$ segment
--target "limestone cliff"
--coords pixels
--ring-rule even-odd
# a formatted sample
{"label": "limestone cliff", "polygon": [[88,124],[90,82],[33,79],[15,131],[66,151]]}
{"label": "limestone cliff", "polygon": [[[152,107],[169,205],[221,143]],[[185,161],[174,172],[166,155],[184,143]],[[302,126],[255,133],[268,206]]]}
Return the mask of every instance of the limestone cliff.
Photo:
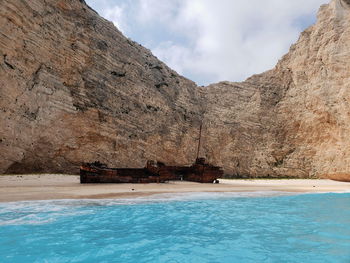
{"label": "limestone cliff", "polygon": [[114,166],[128,166],[143,167],[147,159],[156,159],[170,163],[187,163],[195,158],[196,138],[198,133],[200,105],[195,83],[180,76],[151,54],[149,50],[126,38],[116,29],[112,23],[100,17],[82,1],[32,0],[34,1],[2,0],[0,4],[0,124],[0,173],[57,172],[71,173],[79,171],[80,162],[99,160]]}
{"label": "limestone cliff", "polygon": [[180,76],[157,59],[146,49],[123,36],[111,23],[100,17],[82,1],[76,0],[69,1],[39,0],[28,1],[12,0],[0,0],[0,149],[0,173],[57,172],[73,173],[82,161],[100,160],[114,166],[143,166],[147,159],[155,159],[174,164],[189,164],[194,160],[199,120],[204,120],[202,153],[213,163],[224,167],[227,174],[251,177],[262,176],[314,177],[329,175],[350,178],[350,140],[348,136],[350,125],[349,91],[350,63],[350,4],[344,0],[334,0],[320,9],[317,23],[302,33],[299,40],[272,70],[252,77],[241,83],[223,82],[205,87],[198,87],[192,82]]}
{"label": "limestone cliff", "polygon": [[282,58],[274,69],[259,75],[254,76],[242,83],[221,83],[212,85],[206,88],[205,92],[209,105],[205,119],[212,120],[216,114],[220,121],[214,122],[210,129],[215,130],[217,126],[221,126],[219,137],[211,137],[207,147],[213,151],[213,158],[219,156],[218,152],[223,153],[219,162],[225,165],[231,173],[249,176],[279,176],[320,177],[330,175],[345,178],[350,171],[350,139],[349,135],[350,122],[350,4],[342,0],[333,0],[329,5],[325,5],[320,8],[317,23],[303,32],[296,44],[291,47],[289,53]]}

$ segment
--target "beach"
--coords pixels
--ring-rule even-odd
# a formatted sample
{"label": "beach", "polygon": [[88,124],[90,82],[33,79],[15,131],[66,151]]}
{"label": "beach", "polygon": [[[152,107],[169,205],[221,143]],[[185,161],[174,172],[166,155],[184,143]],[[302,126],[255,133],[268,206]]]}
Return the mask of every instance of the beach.
{"label": "beach", "polygon": [[75,199],[104,199],[137,197],[163,193],[179,193],[202,192],[246,192],[269,191],[302,192],[350,192],[350,183],[340,182],[329,180],[304,179],[258,180],[234,180],[220,179],[220,184],[205,184],[190,182],[178,181],[156,184],[80,184],[79,180],[79,176],[72,175],[50,174],[39,174],[37,175],[4,175],[0,176],[0,202],[22,201],[29,200]]}

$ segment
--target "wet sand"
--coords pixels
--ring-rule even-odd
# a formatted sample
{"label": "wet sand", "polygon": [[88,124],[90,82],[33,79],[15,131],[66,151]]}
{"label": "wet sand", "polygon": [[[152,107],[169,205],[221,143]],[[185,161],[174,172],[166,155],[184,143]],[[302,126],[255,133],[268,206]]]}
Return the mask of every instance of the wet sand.
{"label": "wet sand", "polygon": [[29,200],[71,199],[94,199],[135,197],[163,193],[209,192],[244,192],[267,191],[306,192],[350,192],[350,183],[340,182],[329,180],[301,180],[297,179],[285,180],[230,180],[220,179],[220,184],[204,184],[179,181],[160,184],[79,184],[79,176],[52,174],[43,174],[41,175],[0,175],[0,202],[20,201]]}

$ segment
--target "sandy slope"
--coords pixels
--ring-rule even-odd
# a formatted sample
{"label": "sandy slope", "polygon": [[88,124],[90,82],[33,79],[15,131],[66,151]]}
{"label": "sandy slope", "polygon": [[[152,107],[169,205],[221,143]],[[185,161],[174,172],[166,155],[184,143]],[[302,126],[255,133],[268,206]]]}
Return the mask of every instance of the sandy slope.
{"label": "sandy slope", "polygon": [[43,175],[8,175],[0,176],[0,202],[27,200],[66,199],[103,198],[117,198],[139,196],[161,193],[205,192],[214,192],[267,191],[309,192],[350,192],[350,183],[346,183],[327,180],[225,180],[221,179],[219,184],[204,184],[188,182],[171,182],[163,184],[88,184],[80,185],[78,176],[74,176],[49,174]]}

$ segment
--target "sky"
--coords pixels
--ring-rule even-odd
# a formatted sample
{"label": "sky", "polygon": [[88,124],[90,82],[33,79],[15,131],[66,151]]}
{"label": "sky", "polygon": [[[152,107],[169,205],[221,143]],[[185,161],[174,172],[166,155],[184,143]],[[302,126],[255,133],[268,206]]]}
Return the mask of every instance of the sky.
{"label": "sky", "polygon": [[274,67],[278,61],[289,49],[290,45],[296,42],[300,33],[316,21],[317,11],[322,4],[328,3],[328,0],[203,0],[86,0],[87,3],[103,17],[113,22],[124,35],[151,50],[154,55],[180,74],[194,81],[199,85],[206,85],[222,81],[242,81],[254,74],[261,73]]}

